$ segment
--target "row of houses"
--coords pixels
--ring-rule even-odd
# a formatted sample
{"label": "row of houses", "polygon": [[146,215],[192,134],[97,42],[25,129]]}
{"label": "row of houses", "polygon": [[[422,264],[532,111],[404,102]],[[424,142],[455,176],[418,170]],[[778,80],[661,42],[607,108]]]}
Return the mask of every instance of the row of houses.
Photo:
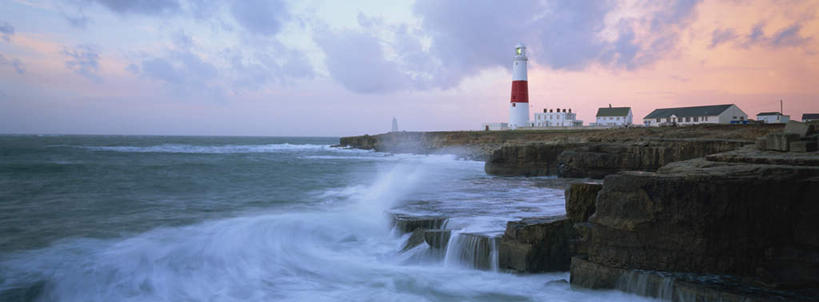
{"label": "row of houses", "polygon": [[[746,124],[752,122],[746,113],[734,104],[714,105],[655,109],[643,118],[643,126],[653,127],[671,125],[722,124]],[[583,120],[576,120],[576,114],[569,108],[556,108],[554,109],[545,109],[541,112],[535,113],[527,128],[578,127],[583,126]],[[609,103],[608,107],[598,108],[595,122],[588,124],[593,127],[627,127],[633,125],[633,113],[631,107],[612,107]],[[757,115],[757,122],[768,123],[787,123],[790,117],[779,112],[762,112]],[[508,128],[508,123],[487,123],[482,126],[487,130],[504,130]],[[819,120],[819,114],[807,113],[802,116],[802,122]]]}
{"label": "row of houses", "polygon": [[[715,105],[655,109],[643,118],[643,126],[678,125],[711,124],[745,124],[751,122],[747,114],[734,104]],[[597,121],[591,126],[627,126],[632,124],[632,113],[630,107],[612,107],[610,104],[608,108],[599,108],[596,117]],[[757,122],[768,123],[787,123],[790,117],[779,112],[762,112],[757,115]],[[819,120],[819,114],[806,113],[802,117],[803,122]]]}

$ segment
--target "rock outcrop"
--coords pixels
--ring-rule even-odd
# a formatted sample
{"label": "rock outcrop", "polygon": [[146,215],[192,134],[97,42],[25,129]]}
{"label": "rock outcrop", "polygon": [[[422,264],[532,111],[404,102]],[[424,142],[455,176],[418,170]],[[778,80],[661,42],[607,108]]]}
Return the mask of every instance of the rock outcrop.
{"label": "rock outcrop", "polygon": [[735,150],[745,145],[752,144],[752,140],[745,140],[681,139],[664,139],[662,140],[649,140],[632,143],[589,144],[575,149],[571,149],[561,153],[557,160],[559,169],[557,175],[561,177],[581,177],[600,178],[622,171],[654,171],[662,166],[672,162],[701,157],[711,154]]}
{"label": "rock outcrop", "polygon": [[602,184],[594,183],[573,183],[565,192],[565,207],[568,219],[573,223],[580,223],[585,222],[595,213],[597,195],[602,188]]}
{"label": "rock outcrop", "polygon": [[669,164],[653,172],[624,172],[606,177],[602,190],[598,193],[595,213],[587,223],[581,224],[584,250],[588,257],[572,265],[572,283],[578,286],[597,288],[612,288],[612,277],[625,271],[644,270],[682,273],[726,275],[735,276],[743,281],[742,287],[757,287],[773,291],[785,291],[774,296],[791,295],[819,300],[819,221],[819,164],[819,153],[784,153],[744,149]]}
{"label": "rock outcrop", "polygon": [[803,293],[771,289],[745,284],[742,280],[731,276],[721,275],[707,275],[684,273],[671,273],[654,271],[622,269],[603,266],[586,260],[580,257],[572,258],[570,282],[573,287],[577,287],[597,289],[615,289],[644,296],[670,301],[686,302],[690,301],[711,302],[762,302],[785,301],[815,301],[815,297],[810,293]]}
{"label": "rock outcrop", "polygon": [[448,220],[448,217],[442,216],[415,216],[400,214],[392,214],[392,223],[397,232],[402,233],[400,234],[410,233],[418,229],[442,229]]}
{"label": "rock outcrop", "polygon": [[486,160],[496,150],[504,146],[520,146],[532,144],[559,144],[616,143],[635,142],[647,139],[684,139],[689,138],[712,139],[729,139],[752,140],[758,137],[781,129],[783,125],[719,125],[713,124],[682,127],[652,127],[597,129],[582,128],[508,131],[461,131],[439,132],[393,132],[375,135],[368,135],[348,137],[342,137],[339,142],[339,146],[363,149],[369,149],[383,152],[429,154],[453,154],[466,158],[478,160]]}
{"label": "rock outcrop", "polygon": [[485,164],[485,172],[490,175],[507,176],[538,176],[557,175],[558,171],[558,156],[565,151],[580,146],[576,144],[528,144],[526,145],[519,145],[505,146],[493,152],[487,160]]}
{"label": "rock outcrop", "polygon": [[556,271],[565,271],[569,269],[573,242],[577,237],[570,221],[564,216],[553,216],[555,217],[529,218],[518,221],[508,222],[505,233],[501,238],[498,253],[499,269],[530,273]]}

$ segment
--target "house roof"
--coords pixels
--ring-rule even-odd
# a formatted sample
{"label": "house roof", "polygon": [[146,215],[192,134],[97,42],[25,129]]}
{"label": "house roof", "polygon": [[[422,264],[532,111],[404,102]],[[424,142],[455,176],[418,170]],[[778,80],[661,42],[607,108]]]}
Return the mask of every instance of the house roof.
{"label": "house roof", "polygon": [[813,120],[814,119],[819,119],[819,113],[806,113],[802,115],[802,119],[804,120],[809,119]]}
{"label": "house roof", "polygon": [[627,116],[629,112],[632,109],[629,107],[604,107],[598,109],[596,117],[620,116]]}
{"label": "house roof", "polygon": [[756,115],[759,116],[760,116],[781,115],[781,113],[777,112],[763,112]]}
{"label": "house roof", "polygon": [[658,118],[666,118],[675,115],[678,117],[712,116],[719,115],[734,104],[725,104],[723,105],[697,106],[693,107],[664,108],[660,109],[656,109],[646,116],[643,119]]}

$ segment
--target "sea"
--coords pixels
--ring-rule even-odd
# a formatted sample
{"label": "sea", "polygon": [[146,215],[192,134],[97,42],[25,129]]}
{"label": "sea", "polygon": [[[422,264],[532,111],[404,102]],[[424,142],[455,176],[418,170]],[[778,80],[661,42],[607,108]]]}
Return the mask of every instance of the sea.
{"label": "sea", "polygon": [[[497,177],[485,175],[482,162],[445,155],[394,154],[332,147],[339,138],[285,137],[65,136],[0,135],[0,301],[611,301],[644,301],[648,299],[616,291],[598,291],[570,288],[568,273],[514,274],[496,268],[480,269],[449,254],[428,253],[426,244],[407,250],[403,248],[409,236],[392,228],[392,214],[450,216],[446,226],[454,235],[471,232],[500,237],[508,221],[529,217],[564,214],[563,188],[552,178]],[[458,241],[450,238],[448,249],[457,248]]]}

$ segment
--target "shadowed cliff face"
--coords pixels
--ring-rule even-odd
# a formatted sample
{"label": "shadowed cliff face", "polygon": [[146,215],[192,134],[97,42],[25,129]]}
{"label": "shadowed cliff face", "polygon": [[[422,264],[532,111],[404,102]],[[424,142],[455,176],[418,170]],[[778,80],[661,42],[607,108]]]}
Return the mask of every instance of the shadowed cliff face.
{"label": "shadowed cliff face", "polygon": [[572,263],[572,283],[584,287],[614,288],[617,279],[638,270],[738,276],[742,287],[753,286],[799,295],[808,294],[810,302],[819,297],[819,236],[819,201],[819,167],[816,163],[819,153],[788,154],[775,152],[760,152],[747,147],[740,150],[669,164],[654,172],[623,172],[606,177],[602,188],[597,197],[595,214],[581,225],[584,234],[581,246],[586,256]]}

